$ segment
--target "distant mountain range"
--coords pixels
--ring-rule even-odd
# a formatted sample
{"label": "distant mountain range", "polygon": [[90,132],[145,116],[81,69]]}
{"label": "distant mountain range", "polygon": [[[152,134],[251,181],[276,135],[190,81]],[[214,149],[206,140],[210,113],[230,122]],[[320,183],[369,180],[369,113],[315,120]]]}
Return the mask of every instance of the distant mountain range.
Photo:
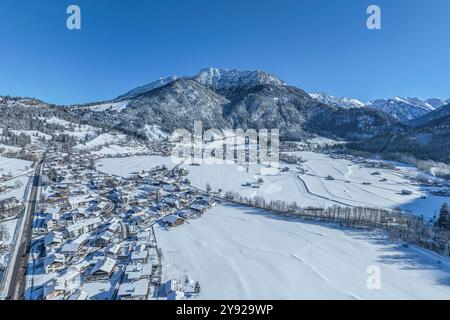
{"label": "distant mountain range", "polygon": [[426,99],[407,97],[397,97],[386,99],[379,99],[367,102],[363,102],[357,99],[341,98],[329,95],[325,93],[310,93],[310,96],[319,101],[331,105],[347,109],[366,107],[382,111],[390,114],[395,118],[402,122],[408,122],[412,120],[417,119],[445,105],[450,103],[450,99],[445,100],[436,98]]}
{"label": "distant mountain range", "polygon": [[450,164],[450,104],[447,104],[409,123],[409,125],[400,131],[391,130],[372,137],[364,141],[355,142],[352,146],[354,148],[374,153],[387,154],[397,153],[414,155],[416,158],[424,160],[433,160]]}
{"label": "distant mountain range", "polygon": [[[201,70],[197,75],[180,77],[173,76],[133,89],[113,100],[73,106],[52,106],[36,100],[13,98],[0,98],[0,107],[11,117],[32,118],[31,114],[35,113],[41,116],[55,115],[69,121],[86,124],[105,129],[112,129],[144,139],[154,139],[156,127],[160,137],[178,128],[192,129],[195,120],[202,121],[205,128],[279,129],[283,139],[297,140],[319,135],[330,138],[340,138],[352,142],[351,146],[358,149],[380,153],[401,151],[425,159],[432,159],[450,163],[449,148],[442,148],[449,140],[450,108],[447,101],[436,99],[403,98],[381,99],[364,103],[355,99],[334,97],[323,93],[307,93],[301,89],[287,84],[275,76],[263,71],[246,71],[209,68]],[[31,120],[26,122],[19,119],[17,121],[25,126],[31,126]],[[3,118],[0,123],[15,124]]]}
{"label": "distant mountain range", "polygon": [[209,68],[200,71],[197,75],[191,76],[166,78],[132,90],[114,100],[97,104],[74,106],[69,108],[71,113],[85,120],[99,124],[108,122],[113,128],[145,136],[148,125],[157,125],[167,132],[171,132],[177,128],[192,128],[195,119],[202,121],[205,128],[240,128],[245,129],[278,128],[284,138],[297,139],[313,134],[333,135],[350,139],[375,135],[397,121],[388,114],[367,108],[363,110],[351,109],[347,110],[315,100],[303,90],[290,86],[275,76],[263,71],[246,71]]}

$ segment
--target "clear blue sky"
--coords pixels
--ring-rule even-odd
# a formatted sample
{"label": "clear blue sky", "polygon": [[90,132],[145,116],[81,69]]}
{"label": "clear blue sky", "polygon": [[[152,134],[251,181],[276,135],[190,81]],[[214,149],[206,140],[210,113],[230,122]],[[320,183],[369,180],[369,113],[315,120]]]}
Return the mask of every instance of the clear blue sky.
{"label": "clear blue sky", "polygon": [[[355,97],[364,100],[397,95],[450,98],[450,1],[446,0],[338,0],[145,0],[0,0],[0,95],[32,96],[49,102],[68,104],[102,100],[113,98],[135,87],[165,76],[195,74],[200,68],[212,66],[224,68],[259,69],[274,73],[287,82],[309,91],[324,91],[334,95]],[[366,9],[369,4],[379,4],[382,10],[382,31],[371,31],[366,28]],[[82,31],[69,31],[66,27],[66,7],[71,4],[80,5],[82,12]]]}

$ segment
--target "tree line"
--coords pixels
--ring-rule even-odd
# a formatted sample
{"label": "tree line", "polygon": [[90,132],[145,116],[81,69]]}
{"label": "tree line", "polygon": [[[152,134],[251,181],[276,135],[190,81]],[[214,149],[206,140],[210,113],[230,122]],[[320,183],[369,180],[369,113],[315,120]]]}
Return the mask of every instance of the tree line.
{"label": "tree line", "polygon": [[347,207],[335,205],[331,207],[324,208],[314,207],[301,207],[296,202],[288,203],[284,201],[276,200],[266,201],[263,197],[257,196],[251,198],[242,196],[235,192],[227,192],[224,197],[229,201],[270,211],[276,214],[284,215],[299,218],[338,223],[344,227],[360,228],[381,229],[386,230],[390,240],[400,239],[404,241],[432,251],[444,256],[450,256],[450,217],[448,204],[444,203],[440,211],[439,219],[434,223],[424,221],[423,217],[403,212],[399,209],[391,210],[387,210],[382,208],[364,207]]}

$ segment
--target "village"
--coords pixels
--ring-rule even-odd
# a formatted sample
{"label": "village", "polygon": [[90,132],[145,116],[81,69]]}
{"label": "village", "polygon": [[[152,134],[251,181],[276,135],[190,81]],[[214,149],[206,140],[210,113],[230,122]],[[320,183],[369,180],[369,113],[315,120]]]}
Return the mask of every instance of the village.
{"label": "village", "polygon": [[170,170],[163,165],[136,172],[128,179],[96,171],[94,163],[100,156],[78,153],[64,154],[55,148],[46,154],[38,209],[34,216],[32,240],[27,275],[26,299],[109,300],[187,299],[195,297],[200,292],[200,284],[191,279],[173,279],[162,283],[162,271],[161,254],[154,230],[155,223],[169,229],[181,225],[206,213],[208,209],[215,205],[215,200],[206,194],[190,187],[186,169],[176,167]]}

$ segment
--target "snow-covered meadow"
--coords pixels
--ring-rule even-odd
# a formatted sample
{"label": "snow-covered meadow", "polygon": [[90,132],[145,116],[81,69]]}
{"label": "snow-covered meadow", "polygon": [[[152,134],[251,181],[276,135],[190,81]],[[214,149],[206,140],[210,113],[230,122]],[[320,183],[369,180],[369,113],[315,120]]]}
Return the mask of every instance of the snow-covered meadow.
{"label": "snow-covered meadow", "polygon": [[[382,233],[341,229],[337,226],[302,222],[278,217],[264,211],[235,205],[219,205],[207,212],[202,218],[168,231],[160,227],[155,228],[159,245],[163,253],[163,280],[182,279],[187,276],[201,283],[200,299],[450,299],[450,260],[414,247],[406,247],[399,243],[389,243]],[[380,269],[381,289],[366,286],[369,279],[368,267]]]}
{"label": "snow-covered meadow", "polygon": [[[7,248],[12,244],[15,239],[15,235],[19,219],[11,219],[13,220],[8,220],[0,222],[0,227],[7,232],[3,235],[3,239],[0,242],[0,247]],[[0,248],[0,266],[4,266],[3,267],[7,266],[11,250],[5,249],[1,250]],[[2,275],[0,275],[0,282],[1,284]]]}
{"label": "snow-covered meadow", "polygon": [[5,158],[0,156],[0,176],[4,175],[13,176],[2,184],[8,188],[7,192],[0,193],[0,200],[2,200],[11,197],[15,197],[18,199],[23,199],[25,191],[29,178],[32,173],[32,162],[18,159]]}
{"label": "snow-covered meadow", "polygon": [[104,156],[109,156],[113,157],[119,155],[134,155],[146,152],[146,147],[138,142],[134,141],[123,134],[110,132],[112,133],[106,133],[100,134],[96,136],[89,141],[80,143],[75,146],[75,149],[82,151],[89,151],[93,154]]}
{"label": "snow-covered meadow", "polygon": [[[282,200],[290,203],[295,201],[299,206],[329,207],[334,205],[351,206],[366,206],[393,209],[397,207],[428,218],[432,217],[437,213],[444,202],[450,202],[450,198],[436,196],[429,194],[418,185],[411,182],[408,177],[419,172],[412,167],[399,165],[399,170],[394,170],[369,168],[345,159],[333,159],[327,155],[314,152],[298,152],[304,161],[302,165],[306,172],[301,174],[295,165],[289,165],[281,164],[281,168],[287,166],[291,170],[271,175],[262,174],[263,165],[251,164],[247,167],[235,164],[202,164],[198,166],[184,165],[190,172],[188,177],[193,185],[203,190],[208,182],[214,191],[220,189],[224,192],[229,191],[237,192],[246,197],[261,196],[268,200]],[[151,168],[157,165],[165,164],[170,168],[176,165],[170,157],[154,156],[137,156],[133,157],[104,159],[98,163],[100,171],[126,177],[131,173]],[[244,184],[257,182],[261,177],[264,181],[258,189]],[[410,195],[401,194],[403,190],[412,191]],[[327,180],[328,176],[332,176],[334,180]]]}
{"label": "snow-covered meadow", "polygon": [[[199,218],[168,231],[160,226],[155,227],[159,246],[163,253],[163,280],[178,279],[191,279],[200,283],[201,289],[200,299],[421,299],[427,298],[450,299],[450,261],[427,251],[400,243],[390,243],[381,231],[374,232],[344,229],[332,224],[305,222],[280,217],[261,210],[236,205],[220,204]],[[190,172],[188,177],[194,186],[204,189],[208,182],[214,190],[233,191],[246,196],[262,195],[268,200],[296,201],[300,206],[330,206],[335,204],[392,208],[399,206],[425,216],[433,214],[447,198],[428,196],[422,200],[423,192],[407,178],[415,171],[411,167],[395,170],[369,168],[345,159],[333,159],[327,155],[311,152],[302,152],[304,174],[300,173],[296,165],[281,165],[289,167],[289,171],[279,172],[273,175],[261,175],[261,165],[240,166],[235,164],[223,165],[194,165],[183,164]],[[98,170],[126,177],[134,173],[164,164],[170,168],[175,166],[170,157],[154,156],[134,156],[134,157],[103,159],[97,163]],[[374,266],[381,269],[381,290],[372,290],[367,287],[368,269]],[[260,187],[242,186],[248,182],[255,183],[260,177],[264,180]],[[412,195],[403,195],[401,191],[406,189],[412,191]],[[333,180],[327,180],[326,176],[333,176]]]}
{"label": "snow-covered meadow", "polygon": [[[399,207],[425,217],[432,217],[440,208],[443,202],[450,202],[450,198],[428,195],[423,199],[424,192],[403,175],[411,174],[410,170],[398,171],[370,168],[365,167],[344,159],[333,159],[326,155],[313,152],[300,152],[299,154],[305,162],[302,167],[307,171],[303,174],[299,174],[295,165],[280,165],[289,167],[290,171],[286,172],[280,172],[275,175],[261,175],[261,165],[251,165],[247,168],[236,164],[188,166],[189,176],[193,186],[204,189],[206,184],[210,184],[213,190],[233,191],[247,197],[261,196],[268,200],[283,200],[287,202],[294,202],[303,207],[313,206],[324,207],[335,205],[380,207],[388,209]],[[248,182],[255,182],[261,177],[264,181],[258,189],[242,185]],[[412,190],[412,195],[403,195],[402,190]],[[334,180],[328,180],[327,176],[331,176]],[[376,171],[381,174],[373,175]]]}
{"label": "snow-covered meadow", "polygon": [[132,173],[139,172],[143,170],[149,170],[157,166],[166,165],[169,169],[175,166],[170,157],[156,156],[133,156],[131,157],[113,158],[109,158],[101,159],[97,164],[97,170],[106,173],[112,174],[123,177],[128,177],[132,175]]}

